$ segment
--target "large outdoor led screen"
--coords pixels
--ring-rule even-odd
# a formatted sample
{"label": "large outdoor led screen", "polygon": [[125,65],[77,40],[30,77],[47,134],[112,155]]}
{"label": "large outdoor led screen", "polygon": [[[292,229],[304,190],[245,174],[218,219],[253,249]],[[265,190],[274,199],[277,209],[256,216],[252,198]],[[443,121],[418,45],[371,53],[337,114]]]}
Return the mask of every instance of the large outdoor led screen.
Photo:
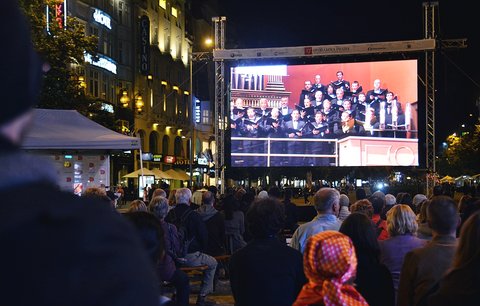
{"label": "large outdoor led screen", "polygon": [[323,166],[418,166],[417,75],[417,60],[389,61],[302,65],[242,66],[232,67],[230,73],[230,121],[231,167],[298,167]]}

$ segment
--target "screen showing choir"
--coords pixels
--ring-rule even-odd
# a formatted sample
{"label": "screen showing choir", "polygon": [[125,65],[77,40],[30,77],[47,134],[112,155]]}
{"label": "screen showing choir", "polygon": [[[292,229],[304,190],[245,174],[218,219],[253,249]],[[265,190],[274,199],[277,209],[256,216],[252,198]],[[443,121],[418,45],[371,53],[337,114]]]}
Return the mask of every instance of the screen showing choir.
{"label": "screen showing choir", "polygon": [[358,166],[369,165],[418,165],[417,74],[417,60],[386,61],[302,65],[238,66],[230,68],[230,84],[229,117],[231,160],[231,167],[288,167],[339,166],[350,165],[347,160],[358,160]]}

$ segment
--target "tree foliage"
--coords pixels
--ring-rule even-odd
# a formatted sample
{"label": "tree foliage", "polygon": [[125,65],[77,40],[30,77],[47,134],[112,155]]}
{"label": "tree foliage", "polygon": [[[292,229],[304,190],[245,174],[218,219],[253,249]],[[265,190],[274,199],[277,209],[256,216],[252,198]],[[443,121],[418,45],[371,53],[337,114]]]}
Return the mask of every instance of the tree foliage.
{"label": "tree foliage", "polygon": [[45,75],[44,80],[43,89],[40,98],[39,107],[43,108],[66,109],[75,109],[84,114],[88,112],[93,100],[85,95],[84,89],[82,88],[78,73],[74,68],[79,64],[84,63],[84,52],[96,55],[98,42],[98,38],[94,36],[86,36],[84,27],[75,17],[67,17],[67,22],[66,27],[61,28],[55,20],[53,15],[50,16],[49,31],[47,34],[46,25],[46,4],[52,8],[56,1],[48,0],[19,0],[20,4],[30,22],[31,26],[32,39],[35,47],[50,68]]}
{"label": "tree foliage", "polygon": [[457,176],[464,175],[474,175],[480,173],[480,124],[476,124],[472,129],[460,135],[453,134],[447,137],[447,147],[442,157],[439,162],[438,167],[440,174],[445,175]]}

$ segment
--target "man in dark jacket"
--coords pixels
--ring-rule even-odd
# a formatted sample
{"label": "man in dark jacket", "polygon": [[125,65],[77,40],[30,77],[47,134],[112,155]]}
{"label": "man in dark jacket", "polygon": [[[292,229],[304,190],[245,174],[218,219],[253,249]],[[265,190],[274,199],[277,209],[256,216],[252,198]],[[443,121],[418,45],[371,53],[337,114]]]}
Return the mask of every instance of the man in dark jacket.
{"label": "man in dark jacket", "polygon": [[215,200],[214,196],[211,191],[207,191],[202,194],[202,204],[196,211],[199,213],[207,228],[208,236],[208,242],[206,252],[208,255],[215,256],[225,255],[225,223],[224,216],[219,211],[215,209],[214,204]]}
{"label": "man in dark jacket", "polygon": [[0,33],[3,43],[0,53],[2,60],[0,65],[1,77],[0,85],[4,92],[14,92],[13,99],[3,102],[0,115],[0,213],[3,217],[0,226],[0,243],[2,250],[0,257],[2,304],[7,305],[159,305],[158,283],[146,252],[132,225],[104,203],[60,191],[57,187],[56,170],[46,161],[27,154],[19,149],[23,136],[30,124],[41,85],[42,73],[42,63],[33,48],[30,38],[29,27],[20,11],[16,0],[3,0],[0,5]]}
{"label": "man in dark jacket", "polygon": [[200,215],[195,211],[190,208],[190,202],[192,195],[191,190],[187,188],[178,188],[175,194],[176,205],[168,214],[165,221],[176,225],[179,230],[182,227],[186,229],[186,234],[184,239],[191,241],[188,245],[185,256],[186,266],[198,266],[205,265],[209,267],[204,272],[202,284],[196,303],[198,305],[209,305],[210,303],[205,297],[213,291],[213,285],[217,262],[212,256],[206,254],[208,243],[208,233],[207,228]]}

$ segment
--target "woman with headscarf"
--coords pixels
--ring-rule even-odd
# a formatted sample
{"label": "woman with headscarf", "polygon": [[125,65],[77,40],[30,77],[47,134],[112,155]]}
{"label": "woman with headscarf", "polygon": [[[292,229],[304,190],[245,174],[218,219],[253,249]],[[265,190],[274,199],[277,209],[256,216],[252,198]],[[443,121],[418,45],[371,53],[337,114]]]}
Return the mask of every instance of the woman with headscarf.
{"label": "woman with headscarf", "polygon": [[302,289],[293,305],[296,306],[319,305],[369,305],[352,284],[356,274],[357,260],[353,244],[349,237],[337,231],[324,231],[310,237],[307,243],[304,254],[304,271],[307,278],[308,282]]}

